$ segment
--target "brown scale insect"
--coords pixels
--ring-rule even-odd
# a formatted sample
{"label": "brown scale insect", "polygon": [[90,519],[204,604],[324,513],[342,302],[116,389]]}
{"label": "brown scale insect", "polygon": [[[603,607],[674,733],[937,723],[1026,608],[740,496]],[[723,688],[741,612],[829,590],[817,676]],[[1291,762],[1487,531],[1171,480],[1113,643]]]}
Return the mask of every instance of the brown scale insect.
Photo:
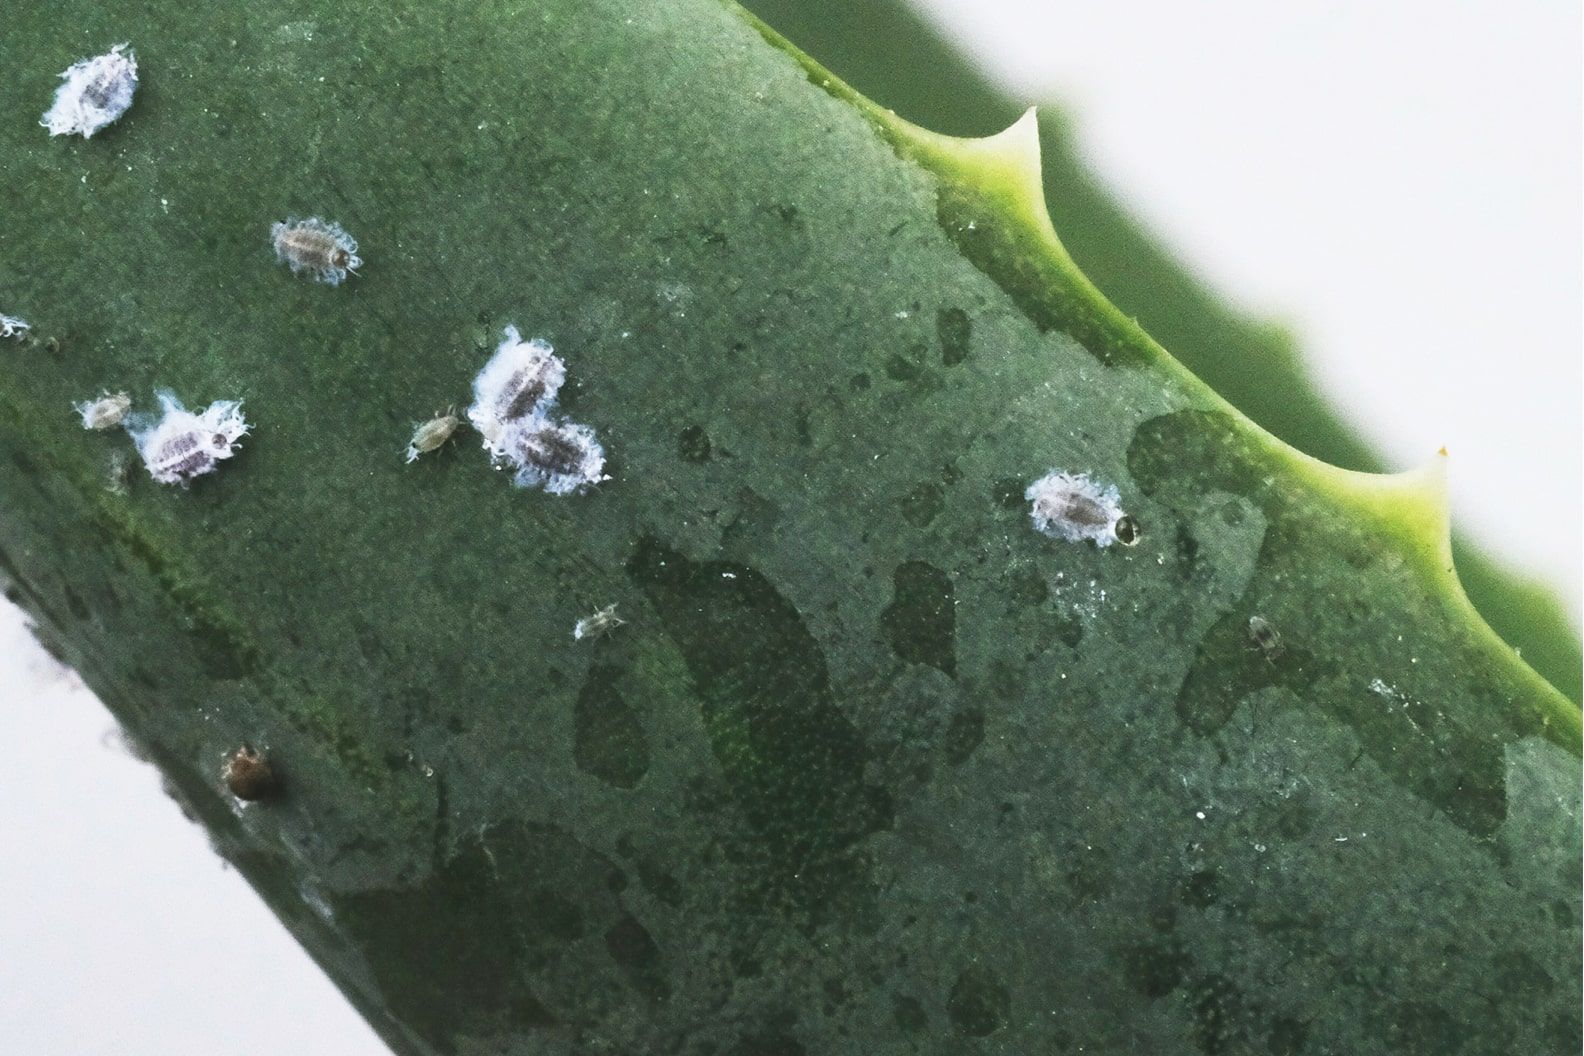
{"label": "brown scale insect", "polygon": [[358,243],[339,224],[312,217],[305,220],[293,218],[273,224],[271,230],[272,242],[279,261],[288,265],[294,273],[307,272],[319,281],[336,286],[363,264],[357,255]]}
{"label": "brown scale insect", "polygon": [[244,743],[228,758],[222,770],[222,776],[230,792],[240,800],[251,802],[268,798],[279,789],[273,769],[265,756]]}
{"label": "brown scale insect", "polygon": [[1248,623],[1248,633],[1253,646],[1261,652],[1267,661],[1273,663],[1282,653],[1284,648],[1279,634],[1269,622],[1261,616],[1250,616]]}

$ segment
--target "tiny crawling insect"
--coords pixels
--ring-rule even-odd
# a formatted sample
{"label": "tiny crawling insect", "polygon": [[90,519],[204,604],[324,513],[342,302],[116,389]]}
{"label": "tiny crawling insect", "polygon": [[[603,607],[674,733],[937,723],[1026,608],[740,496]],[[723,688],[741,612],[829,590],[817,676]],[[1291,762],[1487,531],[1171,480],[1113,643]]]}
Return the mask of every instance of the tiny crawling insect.
{"label": "tiny crawling insect", "polygon": [[244,743],[228,757],[222,771],[222,777],[231,793],[241,801],[256,801],[269,797],[278,789],[273,769],[265,756]]}
{"label": "tiny crawling insect", "polygon": [[1126,514],[1117,520],[1112,529],[1116,541],[1125,546],[1131,547],[1137,545],[1142,537],[1142,530],[1136,518]]}
{"label": "tiny crawling insect", "polygon": [[1259,615],[1249,617],[1248,632],[1251,642],[1264,656],[1267,661],[1273,663],[1281,655],[1283,648],[1280,635],[1268,621]]}
{"label": "tiny crawling insect", "polygon": [[240,411],[240,401],[215,401],[201,415],[187,411],[173,393],[163,389],[157,393],[163,413],[156,422],[145,416],[130,416],[126,425],[152,478],[160,483],[174,483],[185,487],[195,478],[213,471],[221,461],[234,456],[239,439],[250,430]]}
{"label": "tiny crawling insect", "polygon": [[[1091,541],[1104,548],[1115,541],[1124,541],[1116,529],[1125,516],[1120,506],[1120,495],[1115,485],[1101,485],[1083,473],[1071,474],[1054,469],[1031,484],[1024,495],[1031,504],[1030,516],[1036,529],[1045,535],[1071,542]],[[1129,519],[1129,527],[1123,529],[1124,534],[1136,531],[1137,524]]]}
{"label": "tiny crawling insect", "polygon": [[279,262],[289,265],[294,274],[307,272],[319,281],[337,286],[350,274],[355,274],[363,262],[357,255],[358,243],[338,224],[314,216],[302,221],[289,216],[286,221],[273,224],[271,228],[272,241]]}
{"label": "tiny crawling insect", "polygon": [[566,378],[565,365],[549,343],[537,338],[524,341],[516,326],[507,326],[496,352],[474,379],[474,401],[467,411],[468,418],[483,437],[485,449],[498,456],[505,453],[498,443],[507,425],[539,415],[553,404]]}
{"label": "tiny crawling insect", "polygon": [[612,603],[590,615],[579,619],[574,626],[573,635],[575,640],[593,639],[601,637],[627,622],[615,614],[616,604]]}
{"label": "tiny crawling insect", "polygon": [[21,338],[31,329],[31,325],[22,319],[5,315],[0,312],[0,339]]}
{"label": "tiny crawling insect", "polygon": [[455,415],[454,408],[423,423],[417,427],[406,450],[406,461],[409,465],[414,462],[423,454],[431,452],[444,445],[452,437],[461,420]]}
{"label": "tiny crawling insect", "polygon": [[76,133],[88,139],[102,128],[117,120],[131,105],[138,79],[136,58],[125,42],[112,48],[108,53],[79,61],[59,75],[64,82],[57,90],[53,104],[39,123],[54,136]]}
{"label": "tiny crawling insect", "polygon": [[79,402],[73,406],[81,417],[84,429],[91,430],[105,430],[121,425],[130,410],[131,402],[130,396],[125,391],[112,394],[103,394],[95,400]]}
{"label": "tiny crawling insect", "polygon": [[578,492],[607,478],[603,474],[605,456],[593,430],[584,425],[536,416],[509,424],[500,436],[501,461],[517,469],[513,482],[521,488],[543,487],[549,494],[560,495]]}

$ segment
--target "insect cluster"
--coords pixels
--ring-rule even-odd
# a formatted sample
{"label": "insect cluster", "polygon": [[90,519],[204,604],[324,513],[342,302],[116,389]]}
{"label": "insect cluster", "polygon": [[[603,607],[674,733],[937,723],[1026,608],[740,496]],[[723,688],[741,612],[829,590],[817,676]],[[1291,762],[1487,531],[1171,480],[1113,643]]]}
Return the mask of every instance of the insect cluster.
{"label": "insect cluster", "polygon": [[60,74],[64,82],[58,89],[52,106],[43,116],[40,124],[49,129],[51,135],[78,134],[88,138],[120,117],[131,105],[138,79],[136,59],[124,43],[112,48],[108,53],[79,61]]}
{"label": "insect cluster", "polygon": [[550,494],[561,495],[577,492],[604,480],[605,454],[592,428],[556,417],[552,412],[567,371],[548,343],[538,339],[524,341],[516,326],[508,326],[494,355],[474,379],[474,401],[466,413],[483,438],[484,447],[498,466],[515,469],[514,482],[521,487],[541,487]]}
{"label": "insect cluster", "polygon": [[1036,529],[1047,536],[1070,542],[1091,541],[1103,548],[1117,541],[1126,546],[1136,545],[1141,535],[1137,520],[1122,511],[1119,492],[1114,485],[1101,485],[1083,473],[1072,474],[1057,470],[1053,470],[1029,485],[1024,496],[1031,504],[1031,518]]}

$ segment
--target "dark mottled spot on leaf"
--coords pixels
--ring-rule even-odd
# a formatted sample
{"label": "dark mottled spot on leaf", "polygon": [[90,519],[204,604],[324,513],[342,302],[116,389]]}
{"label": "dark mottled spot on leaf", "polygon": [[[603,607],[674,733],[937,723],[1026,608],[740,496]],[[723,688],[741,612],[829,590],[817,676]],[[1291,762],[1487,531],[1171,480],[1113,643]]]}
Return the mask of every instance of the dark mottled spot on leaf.
{"label": "dark mottled spot on leaf", "polygon": [[899,354],[893,354],[885,360],[884,369],[888,377],[896,381],[909,382],[919,379],[924,373],[923,369],[917,362],[910,360]]}
{"label": "dark mottled spot on leaf", "polygon": [[959,308],[945,308],[937,312],[937,329],[940,343],[942,363],[948,366],[954,366],[964,361],[969,355],[972,331],[972,323],[966,312]]}
{"label": "dark mottled spot on leaf", "polygon": [[682,655],[698,695],[706,734],[739,806],[758,839],[751,852],[764,857],[756,883],[768,898],[784,898],[807,909],[827,910],[831,899],[861,886],[861,870],[852,848],[863,836],[891,823],[889,797],[862,782],[870,753],[856,727],[834,704],[824,656],[797,612],[763,575],[748,566],[719,561],[696,562],[646,536],[627,565],[630,578],[646,594]]}
{"label": "dark mottled spot on leaf", "polygon": [[922,529],[927,527],[940,513],[944,504],[945,490],[940,484],[933,482],[925,482],[912,489],[901,501],[901,507],[904,518],[916,527]]}
{"label": "dark mottled spot on leaf", "polygon": [[669,996],[670,988],[665,975],[661,952],[650,934],[637,919],[629,914],[625,914],[607,929],[604,939],[607,950],[633,988],[650,1001],[663,1001]]}
{"label": "dark mottled spot on leaf", "polygon": [[1000,508],[1008,510],[1023,510],[1026,502],[1025,495],[1029,483],[1016,478],[1006,477],[997,479],[991,487],[991,499]]}
{"label": "dark mottled spot on leaf", "polygon": [[981,709],[972,705],[963,707],[953,714],[948,724],[942,744],[943,750],[949,763],[958,765],[966,761],[984,740],[985,726],[985,712]]}
{"label": "dark mottled spot on leaf", "polygon": [[955,612],[952,582],[945,572],[925,562],[909,561],[899,566],[893,574],[894,598],[882,613],[880,622],[883,636],[896,654],[906,661],[934,666],[949,676],[955,675]]}
{"label": "dark mottled spot on leaf", "polygon": [[1011,1001],[1009,992],[996,973],[983,964],[974,964],[962,971],[954,983],[947,1000],[947,1012],[955,1028],[959,1033],[973,1037],[988,1036],[1006,1025],[1010,1013]]}
{"label": "dark mottled spot on leaf", "polygon": [[1129,986],[1138,993],[1150,999],[1163,997],[1179,986],[1191,961],[1184,951],[1173,943],[1162,942],[1135,945],[1127,948],[1122,952],[1123,974]]}
{"label": "dark mottled spot on leaf", "polygon": [[693,425],[682,430],[678,437],[678,454],[685,461],[696,464],[707,463],[711,457],[711,442],[707,433],[701,426]]}
{"label": "dark mottled spot on leaf", "polygon": [[618,787],[631,789],[636,786],[648,770],[649,750],[647,736],[639,719],[616,688],[620,673],[608,667],[595,667],[590,672],[576,700],[574,719],[574,759],[579,769]]}
{"label": "dark mottled spot on leaf", "polygon": [[1415,1056],[1453,1056],[1461,1052],[1468,1033],[1445,1009],[1429,1001],[1411,1000],[1398,1003],[1387,1011],[1384,1038],[1390,1050]]}
{"label": "dark mottled spot on leaf", "polygon": [[333,907],[345,932],[361,949],[389,1006],[403,1009],[404,1019],[438,1051],[452,1052],[458,1034],[476,1035],[492,1025],[501,1032],[551,1026],[560,1020],[541,998],[545,988],[563,987],[569,1000],[576,991],[579,942],[592,919],[615,921],[620,911],[611,892],[621,875],[608,860],[554,827],[506,821],[461,841],[456,853],[419,886],[340,896]]}
{"label": "dark mottled spot on leaf", "polygon": [[893,995],[892,1001],[893,1009],[893,1018],[898,1028],[907,1033],[916,1033],[925,1029],[928,1025],[927,1015],[919,1001],[911,996],[903,995]]}

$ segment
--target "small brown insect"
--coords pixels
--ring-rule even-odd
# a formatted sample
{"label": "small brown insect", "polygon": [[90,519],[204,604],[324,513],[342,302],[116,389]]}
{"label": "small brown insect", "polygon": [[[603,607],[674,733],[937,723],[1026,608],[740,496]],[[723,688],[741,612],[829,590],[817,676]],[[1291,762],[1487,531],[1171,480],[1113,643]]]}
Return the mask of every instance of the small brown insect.
{"label": "small brown insect", "polygon": [[406,461],[409,465],[414,462],[423,454],[431,452],[444,445],[451,437],[460,423],[453,407],[445,413],[435,417],[417,427],[406,450]]}
{"label": "small brown insect", "polygon": [[1280,635],[1267,620],[1260,616],[1250,616],[1248,623],[1248,634],[1255,648],[1259,649],[1268,661],[1273,663],[1281,655],[1283,648]]}
{"label": "small brown insect", "polygon": [[1115,522],[1112,528],[1113,534],[1117,542],[1127,547],[1136,546],[1142,536],[1142,531],[1136,518],[1131,515],[1124,515]]}
{"label": "small brown insect", "polygon": [[290,218],[272,225],[271,236],[278,260],[289,265],[294,273],[307,272],[319,281],[336,286],[363,264],[357,255],[358,243],[338,224],[314,217],[304,220]]}
{"label": "small brown insect", "polygon": [[251,802],[267,798],[275,793],[278,787],[274,773],[267,758],[244,743],[226,761],[222,774],[228,788],[238,799]]}

